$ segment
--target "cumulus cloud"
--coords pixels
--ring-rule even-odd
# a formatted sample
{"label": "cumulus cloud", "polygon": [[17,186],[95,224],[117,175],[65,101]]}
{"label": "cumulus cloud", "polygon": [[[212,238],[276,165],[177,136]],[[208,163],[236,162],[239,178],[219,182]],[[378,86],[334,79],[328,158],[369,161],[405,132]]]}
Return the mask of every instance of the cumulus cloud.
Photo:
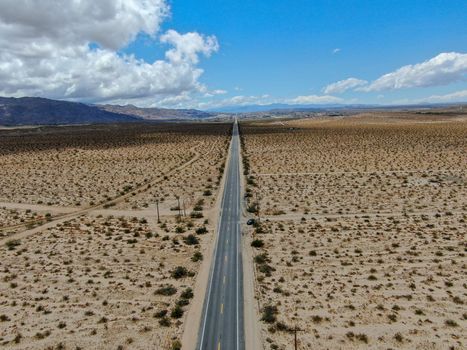
{"label": "cumulus cloud", "polygon": [[[10,34],[13,39],[24,40],[29,43],[36,43],[44,41],[48,41],[60,46],[79,45],[89,41],[98,43],[106,48],[117,49],[125,45],[136,37],[140,31],[155,36],[163,20],[169,15],[169,7],[164,0],[101,0],[97,1],[87,0],[61,2],[54,0],[1,0],[0,5],[0,27],[3,33]],[[8,38],[2,34],[2,38]]]}
{"label": "cumulus cloud", "polygon": [[361,80],[356,78],[347,78],[349,79],[342,80],[331,84],[327,86],[322,90],[326,94],[331,94],[342,93],[348,90],[355,89],[355,88],[367,85],[369,83],[365,80]]}
{"label": "cumulus cloud", "polygon": [[418,64],[405,66],[400,68],[395,71],[382,76],[363,89],[365,91],[374,91],[391,90],[405,88],[439,86],[461,81],[466,79],[467,69],[467,54],[451,52],[452,53],[442,53],[433,58]]}
{"label": "cumulus cloud", "polygon": [[291,104],[327,104],[342,103],[345,101],[344,100],[338,97],[333,96],[329,95],[321,95],[323,96],[315,95],[311,95],[307,96],[299,96],[293,99],[288,100],[287,102]]}
{"label": "cumulus cloud", "polygon": [[175,47],[166,52],[166,56],[169,61],[175,64],[181,64],[179,63],[189,62],[196,65],[199,61],[199,54],[202,53],[206,56],[210,56],[211,53],[219,49],[218,43],[215,37],[212,36],[208,37],[204,37],[197,33],[188,33],[183,35],[173,30],[169,30],[168,32],[161,36],[161,42],[170,44]]}
{"label": "cumulus cloud", "polygon": [[[189,92],[207,90],[198,80],[203,72],[198,66],[201,55],[208,57],[219,49],[217,38],[193,32],[181,34],[172,29],[160,35],[160,26],[169,14],[169,6],[165,0],[84,0],[67,2],[66,6],[55,0],[2,0],[0,4],[0,94],[11,96],[33,95],[93,102],[152,99],[156,97],[162,100]],[[169,46],[164,59],[148,62],[136,58],[132,55],[122,54],[120,50],[136,39],[139,34],[145,34]]]}
{"label": "cumulus cloud", "polygon": [[429,87],[446,85],[457,82],[466,80],[467,76],[467,54],[453,52],[449,53],[442,53],[430,59],[418,64],[404,66],[394,71],[384,75],[373,81],[369,82],[355,78],[351,78],[333,83],[325,87],[323,90],[326,94],[341,93],[350,90],[369,92],[393,90],[406,88]]}

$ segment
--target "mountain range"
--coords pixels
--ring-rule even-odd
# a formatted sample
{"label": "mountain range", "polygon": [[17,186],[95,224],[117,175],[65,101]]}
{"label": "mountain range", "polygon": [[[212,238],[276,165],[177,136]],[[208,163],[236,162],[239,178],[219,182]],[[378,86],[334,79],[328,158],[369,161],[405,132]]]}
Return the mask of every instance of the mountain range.
{"label": "mountain range", "polygon": [[192,121],[203,120],[223,117],[218,114],[244,114],[245,116],[260,115],[264,117],[287,113],[292,114],[296,112],[324,112],[329,113],[345,111],[358,111],[370,109],[379,110],[389,110],[402,109],[406,110],[425,109],[458,106],[462,109],[467,106],[463,104],[434,104],[399,106],[362,105],[341,105],[337,104],[323,105],[296,105],[280,104],[237,106],[223,107],[208,111],[203,111],[192,109],[141,108],[133,105],[95,105],[34,97],[10,98],[0,97],[0,125],[6,126],[92,124],[135,122],[150,121],[181,121],[185,120]]}
{"label": "mountain range", "polygon": [[7,126],[36,125],[59,125],[82,124],[118,123],[127,122],[149,121],[164,120],[186,120],[203,119],[215,116],[215,114],[196,110],[183,110],[152,108],[141,108],[131,105],[124,106],[110,105],[90,105],[82,103],[54,100],[43,98],[33,97],[11,98],[0,97],[0,125]]}
{"label": "mountain range", "polygon": [[80,103],[53,100],[42,98],[31,97],[15,98],[6,98],[0,97],[0,125],[10,126],[27,125],[47,125],[70,124],[114,123],[117,122],[134,122],[140,119],[130,115],[125,115],[109,112],[95,107]]}

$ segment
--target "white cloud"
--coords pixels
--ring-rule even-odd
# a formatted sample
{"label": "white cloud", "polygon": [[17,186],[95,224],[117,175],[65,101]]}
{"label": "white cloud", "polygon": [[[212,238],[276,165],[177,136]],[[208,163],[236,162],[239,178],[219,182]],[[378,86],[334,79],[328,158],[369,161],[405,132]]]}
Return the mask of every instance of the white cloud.
{"label": "white cloud", "polygon": [[196,106],[196,108],[203,109],[207,109],[224,107],[231,106],[261,105],[265,105],[277,102],[276,100],[272,100],[269,95],[265,94],[260,96],[247,96],[239,95],[219,100],[215,100],[199,102]]}
{"label": "white cloud", "polygon": [[223,95],[228,93],[228,91],[220,89],[216,89],[218,90],[214,90],[210,92],[211,94],[216,95]]}
{"label": "white cloud", "polygon": [[[117,49],[125,45],[134,39],[139,32],[144,32],[151,35],[155,35],[159,29],[160,25],[169,14],[169,7],[165,0],[104,0],[94,1],[90,0],[70,1],[43,0],[39,1],[25,0],[1,0],[0,5],[0,27],[1,37],[6,40],[12,38],[31,44],[50,42],[57,46],[79,45],[88,41],[98,43],[106,48]],[[8,38],[2,34],[9,34]]]}
{"label": "white cloud", "polygon": [[355,88],[364,86],[369,83],[365,80],[361,80],[356,78],[347,78],[349,79],[342,80],[331,84],[327,86],[323,89],[324,94],[329,94],[342,93],[348,90],[355,89]]}
{"label": "white cloud", "polygon": [[342,50],[340,48],[336,48],[331,52],[334,54],[336,54],[340,52]]}
{"label": "white cloud", "polygon": [[274,98],[267,94],[257,96],[253,95],[249,96],[239,95],[219,100],[208,100],[199,102],[190,106],[201,109],[211,109],[225,107],[236,106],[259,105],[282,104],[289,104],[293,105],[304,104],[335,104],[346,103],[346,101],[338,97],[326,95],[320,96],[315,95],[307,96],[299,96],[295,98],[289,99]]}
{"label": "white cloud", "polygon": [[161,42],[171,44],[175,47],[166,52],[166,58],[174,64],[182,64],[186,62],[197,64],[199,61],[199,54],[201,53],[208,57],[214,52],[218,50],[219,46],[216,38],[212,36],[204,37],[197,33],[180,34],[173,30],[169,30],[168,32],[161,36]]}
{"label": "white cloud", "polygon": [[269,99],[269,95],[253,96],[246,96],[238,95],[240,96],[236,96],[226,99],[223,100],[218,104],[224,106],[234,105],[239,106],[243,105],[256,104],[263,105],[271,103],[268,99]]}
{"label": "white cloud", "polygon": [[467,90],[463,90],[443,95],[435,95],[416,101],[418,103],[440,103],[463,102],[463,103],[467,102]]}
{"label": "white cloud", "polygon": [[209,91],[204,94],[204,97],[212,97],[220,95],[224,95],[228,93],[228,91],[220,89],[216,89],[218,90],[213,90]]}
{"label": "white cloud", "polygon": [[326,95],[319,96],[317,95],[311,95],[307,96],[299,96],[293,99],[287,100],[288,103],[293,104],[329,104],[342,103],[345,101],[342,99],[334,96]]}
{"label": "white cloud", "polygon": [[365,91],[376,91],[400,89],[405,88],[422,87],[439,86],[461,81],[466,79],[467,69],[467,54],[451,52],[452,53],[442,53],[431,59],[414,65],[408,65],[400,68],[393,72],[384,75],[374,81],[368,87],[361,89]]}
{"label": "white cloud", "polygon": [[203,72],[198,66],[200,56],[208,57],[220,48],[214,36],[204,36],[196,32],[181,34],[171,29],[159,37],[161,43],[171,46],[166,53],[166,59],[149,63],[118,51],[134,40],[142,32],[157,40],[161,24],[170,13],[166,0],[84,0],[67,2],[66,6],[61,2],[53,0],[30,1],[26,0],[2,0],[0,4],[0,95],[21,96],[26,95],[96,102],[161,100],[188,93],[208,90],[198,81]]}
{"label": "white cloud", "polygon": [[369,82],[355,78],[351,78],[333,83],[327,86],[323,89],[324,93],[329,94],[341,93],[349,90],[369,92],[393,90],[406,88],[427,87],[440,86],[467,80],[467,54],[452,52],[450,53],[442,53],[426,61],[417,64],[404,66],[373,81]]}

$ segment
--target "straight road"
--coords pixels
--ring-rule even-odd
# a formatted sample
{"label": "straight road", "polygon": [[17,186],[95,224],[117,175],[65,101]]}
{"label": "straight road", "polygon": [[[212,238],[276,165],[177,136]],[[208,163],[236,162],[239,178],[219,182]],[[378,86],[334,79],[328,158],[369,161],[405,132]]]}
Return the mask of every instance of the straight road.
{"label": "straight road", "polygon": [[237,121],[234,121],[230,159],[226,169],[226,181],[221,206],[221,211],[216,245],[211,273],[205,300],[197,349],[202,350],[244,350],[243,279],[243,272],[241,248],[240,217],[241,213],[240,208],[241,195],[240,186],[240,168],[239,164],[240,154],[240,145]]}

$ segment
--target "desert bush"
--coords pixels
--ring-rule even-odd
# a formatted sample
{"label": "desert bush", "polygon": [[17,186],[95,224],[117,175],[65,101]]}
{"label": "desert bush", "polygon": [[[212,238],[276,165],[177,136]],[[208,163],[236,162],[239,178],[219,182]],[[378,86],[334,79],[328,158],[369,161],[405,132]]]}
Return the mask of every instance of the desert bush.
{"label": "desert bush", "polygon": [[172,309],[171,313],[171,317],[175,319],[178,319],[182,317],[184,313],[184,311],[181,306],[177,305]]}
{"label": "desert bush", "polygon": [[250,204],[247,208],[247,211],[250,213],[257,213],[258,211],[258,203],[254,203]]}
{"label": "desert bush", "polygon": [[203,218],[203,213],[199,211],[194,211],[190,213],[190,217],[195,219],[202,218]]}
{"label": "desert bush", "polygon": [[323,319],[321,316],[317,315],[313,315],[312,318],[311,318],[314,323],[320,323],[324,320]]}
{"label": "desert bush", "polygon": [[154,293],[156,295],[160,295],[169,296],[174,295],[177,291],[177,289],[172,285],[166,285],[168,286],[161,287],[157,289]]}
{"label": "desert bush", "polygon": [[182,307],[188,305],[190,301],[188,299],[184,299],[182,298],[178,300],[177,299],[176,305]]}
{"label": "desert bush", "polygon": [[256,239],[251,242],[251,246],[255,248],[260,248],[264,246],[264,244],[263,240],[259,239]]}
{"label": "desert bush", "polygon": [[21,244],[20,240],[8,240],[5,244],[9,251],[10,250],[15,250],[17,246],[19,246]]}
{"label": "desert bush", "polygon": [[189,236],[183,237],[183,239],[184,243],[188,245],[194,245],[199,244],[199,240],[198,239],[195,235],[191,234],[187,235]]}
{"label": "desert bush", "polygon": [[175,229],[175,232],[178,233],[183,233],[185,232],[185,228],[181,226],[177,226]]}
{"label": "desert bush", "polygon": [[193,262],[197,262],[203,260],[203,255],[200,251],[196,251],[193,255],[191,259]]}
{"label": "desert bush", "polygon": [[173,270],[172,270],[171,274],[172,278],[179,279],[187,276],[188,274],[188,272],[186,268],[182,266],[178,266]]}
{"label": "desert bush", "polygon": [[449,319],[445,321],[446,326],[453,327],[458,327],[458,326],[457,322],[451,319]]}
{"label": "desert bush", "polygon": [[255,263],[259,264],[263,264],[269,261],[269,260],[266,253],[264,253],[262,254],[256,255],[254,259]]}
{"label": "desert bush", "polygon": [[159,319],[159,324],[164,327],[170,327],[171,323],[170,319],[168,317],[164,316],[163,317]]}
{"label": "desert bush", "polygon": [[271,272],[275,271],[275,269],[271,266],[265,263],[258,266],[258,270],[263,273],[267,276],[271,276]]}
{"label": "desert bush", "polygon": [[367,344],[368,342],[368,336],[365,334],[357,334],[356,337],[358,340],[363,342]]}
{"label": "desert bush", "polygon": [[168,312],[165,308],[164,310],[161,310],[155,313],[154,316],[155,318],[159,318],[160,319],[166,316]]}
{"label": "desert bush", "polygon": [[171,348],[171,350],[180,350],[182,349],[182,345],[180,341],[178,340],[174,340],[176,341],[173,341]]}
{"label": "desert bush", "polygon": [[208,232],[207,228],[204,226],[197,228],[195,232],[197,232],[195,233],[199,235],[206,234]]}
{"label": "desert bush", "polygon": [[273,323],[275,322],[277,317],[278,311],[277,307],[272,305],[267,305],[263,307],[262,311],[262,315],[261,320],[267,323]]}

